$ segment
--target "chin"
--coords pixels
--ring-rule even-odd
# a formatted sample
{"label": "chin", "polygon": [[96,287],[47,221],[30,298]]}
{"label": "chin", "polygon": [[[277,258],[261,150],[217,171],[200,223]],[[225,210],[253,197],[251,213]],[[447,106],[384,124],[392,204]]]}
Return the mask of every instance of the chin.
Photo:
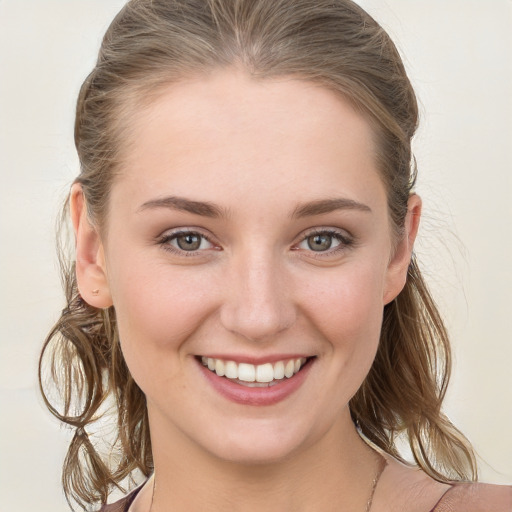
{"label": "chin", "polygon": [[306,428],[300,428],[300,425],[295,424],[296,429],[290,429],[289,424],[284,425],[269,425],[267,421],[260,425],[247,425],[228,431],[224,430],[219,438],[210,438],[207,443],[203,443],[203,448],[210,452],[213,456],[226,462],[244,465],[260,465],[277,464],[284,461],[310,446],[314,441]]}
{"label": "chin", "polygon": [[297,445],[275,442],[271,442],[267,439],[257,440],[253,439],[244,443],[237,441],[233,442],[229,440],[222,446],[216,446],[212,454],[217,458],[229,463],[245,466],[256,466],[277,464],[284,461],[297,451]]}

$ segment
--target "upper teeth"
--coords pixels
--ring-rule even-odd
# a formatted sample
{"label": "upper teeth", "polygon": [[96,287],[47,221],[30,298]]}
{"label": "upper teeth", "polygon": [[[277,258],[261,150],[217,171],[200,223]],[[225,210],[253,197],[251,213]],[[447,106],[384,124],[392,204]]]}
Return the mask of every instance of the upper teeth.
{"label": "upper teeth", "polygon": [[203,357],[201,359],[204,366],[207,366],[210,370],[215,372],[219,376],[224,376],[230,379],[236,379],[247,382],[259,382],[264,383],[282,379],[285,377],[290,378],[299,371],[306,361],[306,358],[301,358],[279,361],[272,363],[268,363],[257,365],[246,363],[239,363],[212,358]]}

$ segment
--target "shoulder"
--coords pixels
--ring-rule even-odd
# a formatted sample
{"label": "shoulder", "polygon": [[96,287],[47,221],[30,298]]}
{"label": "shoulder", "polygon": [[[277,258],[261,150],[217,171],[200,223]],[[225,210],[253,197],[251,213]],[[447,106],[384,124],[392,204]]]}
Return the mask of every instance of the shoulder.
{"label": "shoulder", "polygon": [[477,483],[460,483],[444,484],[433,479],[417,467],[404,464],[387,455],[387,465],[376,492],[374,506],[375,512],[428,512],[512,512],[512,487]]}
{"label": "shoulder", "polygon": [[476,483],[467,483],[463,484],[455,484],[442,497],[432,512],[512,512],[512,486],[505,486]]}
{"label": "shoulder", "polygon": [[437,482],[417,467],[402,463],[390,456],[385,456],[387,465],[383,473],[375,494],[374,506],[371,511],[380,512],[423,512],[432,511],[443,495],[451,489],[450,485]]}

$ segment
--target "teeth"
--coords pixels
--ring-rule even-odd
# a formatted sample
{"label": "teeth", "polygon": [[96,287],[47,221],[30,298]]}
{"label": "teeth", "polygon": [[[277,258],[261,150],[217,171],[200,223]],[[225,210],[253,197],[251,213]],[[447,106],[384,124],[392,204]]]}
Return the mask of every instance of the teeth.
{"label": "teeth", "polygon": [[284,378],[285,374],[285,367],[284,362],[280,361],[274,364],[274,379],[280,380]]}
{"label": "teeth", "polygon": [[271,363],[256,366],[256,376],[255,380],[258,382],[271,382],[274,378],[274,371],[273,367]]}
{"label": "teeth", "polygon": [[275,380],[280,380],[284,378],[290,378],[299,371],[305,363],[307,359],[303,358],[292,359],[283,361],[278,361],[273,364],[267,363],[259,365],[255,365],[247,363],[237,363],[233,361],[226,361],[219,359],[203,357],[201,359],[203,365],[206,366],[220,377],[224,376],[230,379],[239,380],[248,383],[269,383]]}
{"label": "teeth", "polygon": [[256,370],[255,365],[243,363],[238,364],[238,379],[242,381],[249,382],[254,382],[256,379]]}
{"label": "teeth", "polygon": [[217,375],[221,377],[225,375],[225,365],[223,361],[219,359],[216,359],[215,362],[215,371]]}
{"label": "teeth", "polygon": [[231,361],[228,361],[225,366],[225,376],[228,378],[233,379],[237,379],[238,377],[238,366],[235,362]]}
{"label": "teeth", "polygon": [[295,361],[293,360],[291,360],[286,363],[284,372],[285,376],[285,377],[289,378],[293,376],[294,372],[295,365]]}

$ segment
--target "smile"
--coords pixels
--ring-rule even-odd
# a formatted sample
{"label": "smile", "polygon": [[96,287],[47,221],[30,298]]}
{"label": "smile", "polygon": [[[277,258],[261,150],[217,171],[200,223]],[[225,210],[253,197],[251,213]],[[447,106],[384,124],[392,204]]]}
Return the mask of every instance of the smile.
{"label": "smile", "polygon": [[207,357],[200,357],[203,365],[220,377],[225,377],[242,385],[250,387],[268,387],[273,385],[285,378],[289,379],[299,372],[307,361],[306,357],[278,361],[271,363],[269,362],[256,365],[248,363],[238,363],[234,361]]}
{"label": "smile", "polygon": [[235,357],[214,357],[196,356],[197,365],[206,380],[214,390],[229,401],[248,406],[269,406],[279,403],[298,391],[306,380],[317,358],[300,356],[290,357],[284,355],[279,358],[271,358],[252,362],[259,364],[253,364],[246,361],[240,362],[234,361]]}

